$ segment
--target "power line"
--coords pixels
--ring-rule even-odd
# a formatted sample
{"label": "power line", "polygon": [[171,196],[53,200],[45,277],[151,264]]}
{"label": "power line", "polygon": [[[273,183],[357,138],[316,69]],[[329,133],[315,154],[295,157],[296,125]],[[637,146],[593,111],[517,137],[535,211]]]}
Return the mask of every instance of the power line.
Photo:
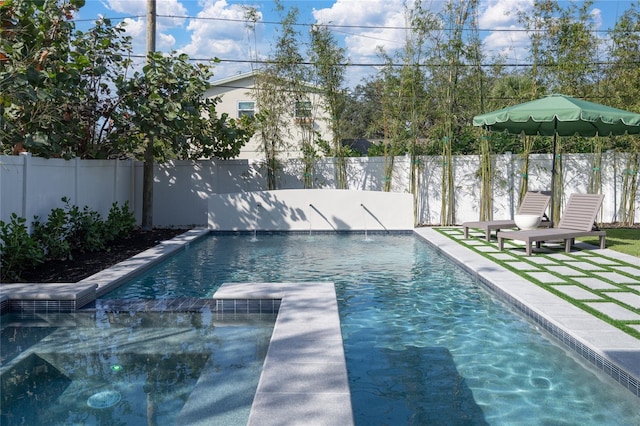
{"label": "power line", "polygon": [[[404,63],[350,63],[337,63],[335,66],[346,67],[386,67],[384,66],[401,67],[408,65]],[[279,61],[265,60],[253,60],[231,59],[218,59],[219,62],[238,63],[265,64],[277,64]],[[488,67],[501,66],[509,68],[514,67],[532,67],[534,63],[496,63],[483,63],[479,64],[480,67]],[[419,63],[417,64],[410,64],[409,66],[430,67],[450,67],[451,65],[447,63]],[[622,64],[618,62],[605,61],[607,62],[594,62],[589,65],[601,66],[614,65],[618,66]],[[466,63],[460,63],[455,65],[459,67],[477,67],[478,64]],[[640,61],[625,62],[622,65],[631,67],[640,65]],[[560,66],[559,64],[534,64],[539,67],[543,67],[552,68]],[[295,63],[298,65],[315,65],[314,62],[303,61]],[[212,59],[193,58],[190,60],[199,61],[204,61]]]}
{"label": "power line", "polygon": [[[489,67],[501,66],[507,68],[520,68],[531,67],[535,65],[542,68],[553,68],[561,66],[561,64],[507,63],[493,62],[491,63],[483,63],[479,64],[469,63],[458,63],[453,66],[460,67],[475,67],[479,66],[484,68]],[[265,65],[271,65],[281,63],[276,60],[227,59],[214,58],[191,58],[190,56],[189,61],[196,62],[214,62]],[[407,66],[406,63],[357,63],[345,62],[334,64],[337,67],[369,67],[373,68],[384,67],[402,67]],[[640,66],[640,61],[619,62],[605,61],[591,62],[587,65],[600,66],[618,66],[624,68],[628,68]],[[448,63],[430,63],[424,62],[416,64],[408,64],[410,66],[443,68],[452,66]],[[314,62],[306,61],[301,61],[290,65],[311,66],[316,64]],[[145,59],[144,55],[129,55],[133,58]]]}
{"label": "power line", "polygon": [[[313,27],[341,28],[350,29],[405,30],[403,31],[415,29],[413,27],[403,26],[366,25],[352,25],[330,24],[321,24],[315,23],[311,24],[303,23],[293,23],[294,26]],[[224,18],[216,17],[180,16],[177,15],[156,15],[159,17],[176,19],[208,20],[230,22],[237,22],[246,24],[254,22],[245,19]],[[522,28],[462,28],[463,31],[494,32],[527,32],[532,31]],[[281,25],[284,23],[277,21],[257,21],[257,23],[272,25]],[[607,33],[611,30],[606,29],[602,30],[596,29],[592,29],[588,32],[599,33]],[[435,31],[450,31],[453,29],[447,28],[432,30]]]}
{"label": "power line", "polygon": [[[363,25],[353,25],[305,23],[293,23],[294,26],[311,27],[324,27],[336,29],[393,30],[407,31],[413,29],[413,27],[403,26]],[[186,15],[182,16],[178,15],[165,15],[157,14],[157,18],[181,19],[200,20],[205,21],[209,20],[214,21],[243,23],[245,25],[253,22],[246,19],[223,18],[217,17],[203,17]],[[495,32],[520,33],[533,31],[522,28],[462,28],[462,31]],[[102,17],[114,21],[123,21],[127,19],[134,19],[145,18],[145,15],[129,15],[131,16],[111,17]],[[605,34],[612,31],[609,29],[589,29],[589,33],[600,33]],[[269,25],[281,25],[284,23],[277,21],[258,21],[258,23]],[[93,22],[97,18],[74,19],[73,22]],[[440,28],[432,31],[450,31],[453,29],[447,28]],[[347,34],[360,36],[360,34],[347,33]],[[640,31],[629,31],[635,33]]]}

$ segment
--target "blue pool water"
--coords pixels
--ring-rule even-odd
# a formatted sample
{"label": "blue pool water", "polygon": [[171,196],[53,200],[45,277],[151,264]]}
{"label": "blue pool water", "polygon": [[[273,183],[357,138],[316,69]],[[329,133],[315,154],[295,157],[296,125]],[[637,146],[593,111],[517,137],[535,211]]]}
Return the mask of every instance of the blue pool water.
{"label": "blue pool water", "polygon": [[640,424],[639,399],[608,378],[583,366],[530,323],[482,288],[467,274],[412,235],[370,235],[367,242],[362,235],[349,234],[317,235],[285,234],[259,235],[256,242],[248,235],[215,235],[192,244],[187,250],[107,296],[112,299],[139,298],[210,297],[223,282],[331,281],[336,284],[355,421],[358,425],[397,424],[522,424],[631,425]]}
{"label": "blue pool water", "polygon": [[208,309],[198,313],[180,312],[142,312],[107,310],[66,314],[37,314],[28,319],[15,314],[3,315],[0,320],[0,369],[1,377],[0,400],[0,425],[151,425],[195,424],[205,416],[205,424],[246,425],[275,319],[247,317],[242,319],[222,320]]}

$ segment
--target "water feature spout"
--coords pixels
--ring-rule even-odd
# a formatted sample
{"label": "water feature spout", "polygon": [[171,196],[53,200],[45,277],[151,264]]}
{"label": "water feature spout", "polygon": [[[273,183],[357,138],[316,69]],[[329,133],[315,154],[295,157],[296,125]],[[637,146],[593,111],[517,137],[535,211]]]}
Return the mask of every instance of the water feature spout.
{"label": "water feature spout", "polygon": [[[387,232],[389,232],[386,226],[380,221],[376,215],[363,204],[361,203],[360,205],[364,210],[367,213]],[[365,225],[366,227],[366,219],[365,221]],[[366,228],[365,227],[365,232],[366,232]]]}
{"label": "water feature spout", "polygon": [[253,230],[253,236],[251,239],[252,242],[254,242],[258,241],[257,236],[257,226],[259,219],[259,210],[261,207],[262,209],[262,204],[259,202],[258,201],[255,205],[255,206],[257,210],[255,220],[256,218],[256,223]]}
{"label": "water feature spout", "polygon": [[334,231],[336,231],[336,229],[332,222],[317,208],[317,207],[310,203],[309,206],[312,209],[323,219],[325,220]]}
{"label": "water feature spout", "polygon": [[[365,215],[363,220],[364,224],[364,230],[365,234],[364,239],[365,241],[369,241],[367,227],[366,215]],[[360,206],[366,211],[367,211],[366,206],[365,208],[364,204],[360,203]]]}

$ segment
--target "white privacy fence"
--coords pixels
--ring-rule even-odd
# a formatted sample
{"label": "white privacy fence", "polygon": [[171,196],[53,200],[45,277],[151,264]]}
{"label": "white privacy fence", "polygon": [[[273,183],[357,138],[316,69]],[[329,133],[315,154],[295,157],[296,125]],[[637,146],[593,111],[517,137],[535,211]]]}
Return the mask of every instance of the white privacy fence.
{"label": "white privacy fence", "polygon": [[[36,215],[45,220],[51,209],[62,206],[61,197],[68,197],[71,204],[96,210],[105,218],[112,204],[127,202],[140,221],[142,205],[142,163],[130,160],[75,160],[47,159],[21,156],[0,156],[0,220],[7,222],[13,212],[26,218],[29,224]],[[210,195],[266,190],[266,170],[261,160],[205,160],[200,161],[178,161],[156,166],[154,192],[153,223],[159,227],[206,226]],[[442,182],[442,156],[420,157],[417,182],[419,186],[416,199],[416,224],[440,224]],[[479,156],[454,156],[453,163],[455,190],[455,223],[478,219],[480,201]],[[521,177],[521,158],[517,155],[506,154],[493,156],[495,174],[493,180],[494,218],[510,218],[516,208]],[[603,155],[600,167],[602,184],[601,191],[605,196],[600,220],[605,223],[617,222],[625,174],[638,172],[625,170],[628,154],[608,152]],[[384,158],[379,157],[348,158],[348,189],[364,191],[382,191],[384,184]],[[563,158],[563,180],[564,194],[589,192],[590,176],[593,170],[592,156],[588,154],[565,154]],[[531,155],[529,171],[529,190],[550,190],[551,156],[546,154]],[[303,165],[301,161],[284,162],[278,177],[278,189],[302,189]],[[395,157],[391,191],[405,193],[410,191],[410,157]],[[312,178],[314,189],[335,188],[333,159],[322,159],[317,162]],[[635,201],[636,218],[640,219],[640,202]]]}

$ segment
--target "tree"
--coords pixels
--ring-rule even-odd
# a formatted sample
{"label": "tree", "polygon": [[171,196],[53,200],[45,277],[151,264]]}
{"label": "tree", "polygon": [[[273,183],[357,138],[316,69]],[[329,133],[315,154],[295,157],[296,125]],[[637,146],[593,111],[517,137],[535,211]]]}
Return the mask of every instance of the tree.
{"label": "tree", "polygon": [[474,18],[478,0],[449,0],[443,9],[439,31],[433,31],[432,49],[429,68],[430,84],[429,90],[435,101],[435,114],[436,123],[432,128],[435,137],[442,140],[442,153],[443,161],[441,197],[441,224],[448,225],[455,223],[455,190],[452,159],[454,149],[453,144],[463,137],[463,129],[467,126],[471,111],[480,111],[477,103],[478,95],[477,76],[469,76],[468,71],[474,68],[467,67],[470,59],[472,64],[477,60],[477,38],[466,39],[465,35],[467,27],[476,28]]}
{"label": "tree", "polygon": [[[555,0],[535,0],[532,14],[520,18],[530,30],[533,48],[531,52],[534,63],[541,66],[539,70],[540,85],[551,91],[579,97],[589,97],[593,95],[597,79],[596,54],[599,42],[592,34],[590,30],[593,26],[593,16],[588,12],[593,3],[591,0],[578,3],[570,3],[566,9],[562,9]],[[557,138],[557,155],[552,159],[556,173],[552,190],[554,196],[552,217],[560,217],[563,192],[562,152],[565,150],[563,138]],[[580,138],[566,138],[567,150],[571,149],[570,144],[582,142]]]}
{"label": "tree", "polygon": [[76,86],[70,88],[64,107],[68,120],[74,123],[76,128],[75,134],[77,138],[75,142],[74,156],[87,159],[96,158],[113,158],[121,155],[109,140],[111,117],[120,104],[115,88],[115,78],[127,75],[131,64],[130,56],[132,51],[131,38],[124,35],[124,26],[113,26],[110,20],[100,18],[96,21],[95,26],[86,32],[77,31],[72,38],[71,43],[73,47],[70,53],[70,62],[66,65],[68,72],[75,76]]}
{"label": "tree", "polygon": [[381,102],[381,123],[384,137],[383,144],[384,163],[383,180],[383,191],[387,192],[391,191],[395,157],[406,152],[407,140],[408,133],[406,128],[407,116],[406,102],[410,100],[409,86],[410,82],[405,77],[405,73],[396,71],[393,58],[380,49],[379,54],[387,64],[380,71],[380,91],[379,98]]}
{"label": "tree", "polygon": [[342,144],[342,124],[346,100],[344,87],[345,77],[346,52],[344,48],[338,46],[334,37],[326,25],[312,26],[311,33],[311,49],[310,54],[314,69],[314,79],[321,92],[324,106],[329,115],[329,127],[332,134],[331,153],[336,159],[336,188],[341,189],[347,189],[345,150]]}
{"label": "tree", "polygon": [[0,4],[3,19],[3,36],[0,40],[0,51],[3,59],[0,64],[0,85],[2,89],[0,108],[0,133],[4,142],[3,152],[26,149],[36,156],[68,158],[77,157],[89,159],[116,157],[120,155],[109,142],[110,117],[119,103],[114,88],[114,76],[126,75],[130,64],[131,40],[125,36],[123,26],[113,26],[108,19],[100,19],[86,32],[74,31],[73,13],[83,5],[84,1],[62,2],[37,2],[13,1]]}
{"label": "tree", "polygon": [[[607,71],[606,87],[613,106],[634,111],[640,113],[640,88],[637,83],[640,79],[640,20],[640,2],[635,2],[619,19],[610,34],[612,41],[609,51],[612,63],[611,67]],[[621,222],[628,225],[635,223],[635,205],[637,201],[638,181],[638,171],[640,167],[640,136],[626,136],[617,138],[618,146],[629,153],[623,171],[623,185],[621,197],[621,203],[618,214]]]}
{"label": "tree", "polygon": [[[209,86],[212,70],[209,65],[191,63],[187,54],[172,54],[166,56],[159,52],[151,52],[148,57],[147,64],[130,78],[121,77],[116,82],[120,99],[118,113],[114,115],[112,137],[121,150],[135,155],[140,159],[145,159],[146,166],[153,166],[153,161],[163,162],[169,159],[198,158],[214,156],[228,158],[235,156],[252,135],[252,128],[246,123],[228,119],[226,115],[218,118],[214,107],[219,99],[208,99],[203,96]],[[143,215],[142,227],[148,229],[152,228],[152,195],[143,205]],[[148,150],[153,154],[151,160],[144,155]],[[153,191],[150,187],[142,191]]]}
{"label": "tree", "polygon": [[[13,0],[0,2],[1,35],[0,45],[0,135],[3,141],[2,152],[27,149],[35,155],[47,157],[118,158],[132,155],[142,159],[147,147],[151,157],[145,164],[153,173],[153,162],[175,158],[234,157],[253,133],[249,122],[231,120],[225,115],[218,117],[215,110],[217,99],[205,99],[204,93],[213,74],[210,65],[193,65],[187,55],[152,53],[146,66],[128,78],[131,44],[122,27],[114,27],[107,19],[99,19],[94,27],[86,32],[74,32],[73,13],[84,5],[84,0],[52,1],[32,1]],[[143,228],[152,227],[151,203],[152,173],[150,183],[146,183],[143,207]]]}
{"label": "tree", "polygon": [[257,106],[256,121],[257,131],[262,143],[266,161],[267,175],[267,189],[272,190],[277,188],[276,176],[279,166],[279,154],[286,149],[287,136],[290,136],[292,109],[297,103],[304,101],[305,87],[304,89],[305,76],[302,64],[303,60],[299,50],[300,35],[294,28],[299,12],[297,8],[292,8],[286,11],[280,2],[276,0],[276,9],[281,16],[281,27],[273,48],[274,50],[266,66],[259,70],[255,78],[254,92]]}
{"label": "tree", "polygon": [[84,0],[73,0],[62,2],[51,1],[41,2],[22,0],[0,2],[0,135],[3,142],[2,152],[18,151],[28,149],[37,155],[68,157],[74,142],[68,140],[67,135],[75,134],[70,112],[65,109],[66,102],[60,102],[79,83],[78,74],[64,66],[69,62],[70,50],[69,42],[74,26],[71,20],[74,12],[84,5]]}
{"label": "tree", "polygon": [[378,79],[369,79],[359,84],[348,94],[342,120],[340,133],[347,139],[369,138],[376,139],[380,139],[384,136],[378,119],[381,114],[380,108],[381,102],[380,95],[380,91],[377,86],[382,82]]}

